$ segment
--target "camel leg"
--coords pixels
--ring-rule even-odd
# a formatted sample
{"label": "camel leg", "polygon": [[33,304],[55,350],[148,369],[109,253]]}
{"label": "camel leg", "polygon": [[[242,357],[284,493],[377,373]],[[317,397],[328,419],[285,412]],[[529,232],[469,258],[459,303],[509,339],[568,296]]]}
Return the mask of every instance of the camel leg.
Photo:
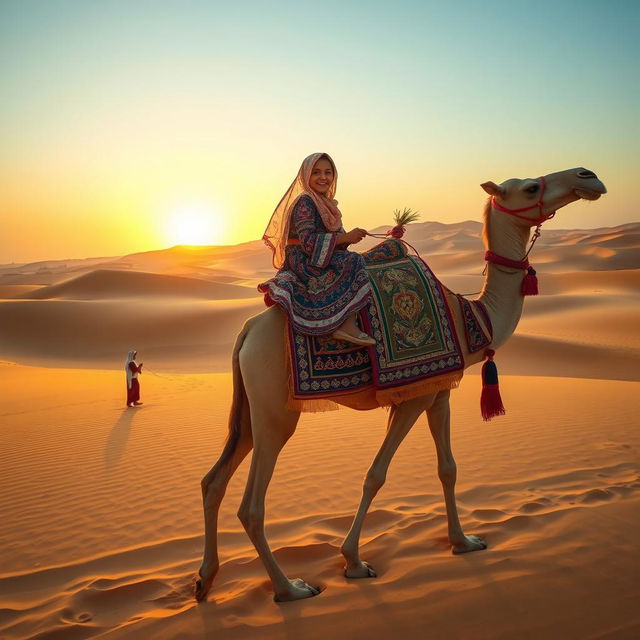
{"label": "camel leg", "polygon": [[429,427],[435,442],[437,452],[438,472],[443,488],[448,520],[448,537],[454,554],[463,553],[487,548],[486,542],[476,535],[465,535],[460,524],[455,497],[455,484],[457,476],[457,467],[451,450],[450,433],[450,390],[439,392],[434,402],[427,412]]}
{"label": "camel leg", "polygon": [[375,572],[368,563],[361,561],[359,554],[359,541],[364,519],[373,499],[385,482],[389,465],[397,449],[420,415],[434,399],[434,394],[406,401],[397,406],[393,405],[390,410],[386,436],[364,480],[362,498],[351,527],[341,547],[341,551],[346,561],[345,576],[351,578],[376,577]]}
{"label": "camel leg", "polygon": [[219,509],[229,481],[240,464],[252,448],[252,441],[249,427],[247,430],[241,433],[235,449],[230,457],[221,456],[219,460],[204,477],[201,482],[205,525],[205,536],[203,560],[194,586],[195,596],[198,601],[204,600],[211,587],[219,568],[217,536]]}
{"label": "camel leg", "polygon": [[254,446],[250,471],[243,499],[238,512],[238,516],[255,547],[272,582],[276,601],[285,601],[301,599],[317,595],[320,591],[300,579],[289,580],[279,566],[268,544],[264,530],[266,492],[273,473],[277,458],[283,446],[295,430],[300,413],[284,410],[277,413],[266,411],[263,404],[260,413],[252,411],[252,415],[258,415],[252,422],[253,442]]}

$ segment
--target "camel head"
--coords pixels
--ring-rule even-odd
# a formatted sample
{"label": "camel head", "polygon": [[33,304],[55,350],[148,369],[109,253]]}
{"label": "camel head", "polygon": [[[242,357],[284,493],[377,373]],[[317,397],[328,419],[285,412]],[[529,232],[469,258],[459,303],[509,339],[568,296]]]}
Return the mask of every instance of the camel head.
{"label": "camel head", "polygon": [[545,175],[539,178],[509,179],[499,185],[490,181],[480,185],[491,197],[488,202],[487,210],[492,209],[504,212],[512,212],[521,225],[530,227],[538,224],[555,213],[558,209],[578,200],[597,200],[607,190],[595,173],[582,167],[578,167]]}

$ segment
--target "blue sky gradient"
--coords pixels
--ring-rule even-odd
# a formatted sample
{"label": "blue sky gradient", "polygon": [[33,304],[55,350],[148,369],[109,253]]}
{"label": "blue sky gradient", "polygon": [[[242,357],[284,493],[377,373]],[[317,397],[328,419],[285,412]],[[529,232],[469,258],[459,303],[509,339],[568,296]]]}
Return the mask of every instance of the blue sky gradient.
{"label": "blue sky gradient", "polygon": [[406,205],[422,210],[424,220],[456,221],[479,218],[484,196],[477,185],[483,181],[532,176],[581,165],[598,172],[610,191],[597,205],[576,204],[552,222],[556,228],[608,226],[638,219],[639,121],[640,3],[627,1],[487,2],[282,2],[110,1],[6,1],[0,4],[0,187],[9,195],[0,214],[0,262],[123,253],[169,246],[165,221],[191,202],[209,206],[219,230],[199,244],[235,243],[260,237],[269,216],[305,156],[320,149],[333,155],[340,173],[338,195],[347,226],[373,227],[391,222],[390,211]]}

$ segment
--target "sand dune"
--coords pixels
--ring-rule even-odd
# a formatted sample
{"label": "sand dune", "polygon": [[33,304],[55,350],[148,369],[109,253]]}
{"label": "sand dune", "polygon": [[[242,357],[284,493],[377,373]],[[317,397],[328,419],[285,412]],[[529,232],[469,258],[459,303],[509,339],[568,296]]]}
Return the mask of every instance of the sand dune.
{"label": "sand dune", "polygon": [[0,299],[11,299],[20,297],[21,294],[29,293],[36,290],[42,288],[38,285],[32,285],[28,284],[24,285],[18,284],[9,284],[7,285],[0,285]]}
{"label": "sand dune", "polygon": [[[248,282],[252,285],[271,276],[273,272],[270,253],[260,240],[233,246],[206,246],[198,247],[178,246],[167,249],[130,254],[119,257],[37,262],[23,265],[0,265],[0,285],[28,284],[51,285],[97,270],[137,271],[186,276],[227,283]],[[640,223],[631,223],[615,227],[585,230],[568,230],[556,229],[548,223],[536,245],[532,262],[543,272],[601,271],[638,268],[638,250],[640,246]],[[482,225],[474,220],[451,224],[425,222],[408,225],[405,237],[420,253],[437,273],[472,274],[480,273],[484,267],[481,235]],[[380,238],[367,238],[354,248],[362,252],[380,242]],[[390,227],[380,227],[370,231],[374,233],[385,233]]]}
{"label": "sand dune", "polygon": [[130,348],[136,348],[150,367],[176,367],[180,370],[219,371],[228,369],[233,343],[245,320],[265,308],[261,297],[234,300],[210,301],[136,298],[135,304],[116,300],[22,300],[0,302],[0,355],[6,359],[31,364],[94,367],[98,364],[107,368],[120,367],[120,361]]}
{"label": "sand dune", "polygon": [[380,575],[364,582],[344,579],[339,548],[359,500],[363,477],[383,437],[387,413],[343,411],[303,416],[296,434],[282,453],[267,499],[267,533],[278,560],[291,577],[301,576],[324,589],[318,597],[299,603],[274,604],[264,570],[236,516],[248,470],[247,459],[230,483],[220,516],[221,568],[207,603],[195,605],[189,587],[203,550],[199,480],[214,461],[225,434],[231,380],[227,374],[142,376],[143,409],[125,410],[121,372],[33,368],[7,364],[0,367],[0,385],[9,392],[1,416],[9,427],[0,431],[0,480],[13,489],[0,495],[0,509],[12,517],[0,519],[0,534],[5,552],[0,580],[0,635],[5,638],[215,638],[353,637],[519,638],[524,628],[530,638],[634,638],[640,628],[636,607],[638,558],[633,524],[640,502],[639,436],[633,420],[637,410],[637,385],[623,382],[507,376],[501,384],[508,415],[483,425],[478,413],[479,377],[467,375],[453,397],[453,447],[458,466],[457,497],[464,530],[486,537],[487,551],[453,557],[446,542],[446,517],[433,446],[423,417],[404,442],[364,525],[362,553]]}
{"label": "sand dune", "polygon": [[[236,335],[246,320],[264,309],[262,298],[251,288],[167,275],[118,272],[98,272],[53,287],[13,296],[18,299],[0,301],[0,357],[14,361],[45,366],[67,366],[119,368],[123,355],[133,344],[150,367],[184,371],[227,371]],[[540,275],[540,290],[547,295],[527,298],[522,319],[512,340],[499,351],[499,362],[502,373],[551,375],[546,359],[553,359],[552,375],[627,380],[638,380],[640,340],[634,328],[640,323],[640,270],[634,270]],[[470,294],[482,288],[482,277],[445,275],[442,282],[456,291]],[[208,297],[238,294],[234,300],[213,300]]]}
{"label": "sand dune", "polygon": [[57,298],[82,300],[133,297],[171,297],[200,298],[212,300],[256,297],[257,292],[253,289],[222,283],[170,275],[139,272],[128,272],[113,270],[96,270],[89,273],[63,282],[59,284],[41,288],[14,297],[29,299],[40,299]]}

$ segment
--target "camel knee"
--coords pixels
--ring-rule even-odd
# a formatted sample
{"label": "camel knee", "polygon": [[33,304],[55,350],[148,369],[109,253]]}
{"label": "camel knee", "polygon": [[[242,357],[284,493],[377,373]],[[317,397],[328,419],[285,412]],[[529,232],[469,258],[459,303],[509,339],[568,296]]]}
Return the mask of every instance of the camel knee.
{"label": "camel knee", "polygon": [[386,480],[386,472],[375,469],[370,469],[367,473],[364,483],[364,492],[371,493],[374,497],[384,484]]}
{"label": "camel knee", "polygon": [[440,463],[438,466],[438,474],[440,481],[444,484],[455,484],[457,476],[457,466],[454,460],[444,463]]}
{"label": "camel knee", "polygon": [[264,526],[264,510],[254,507],[241,505],[237,515],[247,533],[252,540],[259,534],[263,532]]}
{"label": "camel knee", "polygon": [[204,476],[201,481],[201,486],[203,497],[208,498],[222,494],[225,492],[228,480],[224,475],[219,468],[215,468]]}

